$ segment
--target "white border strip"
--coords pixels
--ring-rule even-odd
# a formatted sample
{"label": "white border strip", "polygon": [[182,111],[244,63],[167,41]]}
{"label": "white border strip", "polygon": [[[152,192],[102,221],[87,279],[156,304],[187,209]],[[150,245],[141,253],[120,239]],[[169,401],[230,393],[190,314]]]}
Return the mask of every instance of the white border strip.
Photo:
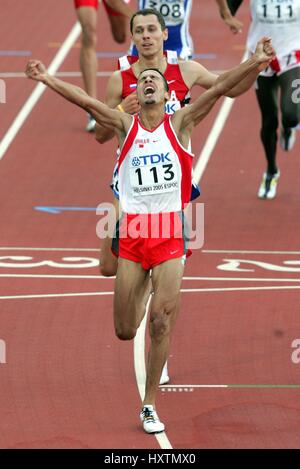
{"label": "white border strip", "polygon": [[[39,82],[21,109],[0,143],[0,160],[2,159],[10,145],[13,141],[22,126],[47,87]],[[60,66],[76,40],[79,36],[81,32],[80,24],[76,22],[56,55],[48,68],[49,74],[54,74]]]}

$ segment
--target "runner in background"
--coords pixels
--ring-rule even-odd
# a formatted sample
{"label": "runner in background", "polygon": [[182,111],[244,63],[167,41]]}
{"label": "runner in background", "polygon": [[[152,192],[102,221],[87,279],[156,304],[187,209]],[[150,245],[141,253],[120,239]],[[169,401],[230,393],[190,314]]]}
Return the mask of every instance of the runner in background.
{"label": "runner in background", "polygon": [[[262,199],[273,199],[276,195],[280,172],[276,159],[279,121],[281,121],[279,136],[280,145],[283,151],[289,151],[293,148],[296,138],[296,127],[300,120],[300,103],[299,94],[300,72],[300,0],[277,0],[269,1],[250,0],[251,23],[248,32],[247,45],[248,55],[253,54],[257,38],[263,35],[271,37],[276,54],[275,58],[265,70],[261,72],[257,79],[255,88],[257,99],[261,114],[261,126],[260,135],[267,163],[258,192],[258,197]],[[243,0],[228,0],[228,5],[232,14],[235,14]]]}
{"label": "runner in background", "polygon": [[[176,51],[179,59],[186,60],[193,58],[194,48],[193,41],[189,29],[189,24],[192,10],[193,0],[177,0],[171,2],[167,0],[138,0],[137,10],[148,9],[155,9],[161,14],[164,19],[168,32],[168,37],[164,44],[164,49],[169,50]],[[234,33],[239,32],[243,24],[232,16],[232,15],[226,4],[226,0],[215,0],[223,13],[223,18],[226,23]],[[129,53],[131,55],[137,56],[138,52],[136,46],[132,43]]]}
{"label": "runner in background", "polygon": [[[85,90],[92,97],[97,98],[97,53],[96,49],[97,45],[97,20],[98,0],[74,0],[77,17],[82,29],[81,47],[80,54],[80,64]],[[119,43],[124,43],[126,39],[126,33],[128,30],[128,20],[132,15],[133,11],[129,8],[128,4],[131,0],[103,0],[103,4],[107,13],[111,28],[112,33],[115,41]],[[88,116],[88,122],[85,129],[89,132],[93,131],[96,123],[92,116]]]}

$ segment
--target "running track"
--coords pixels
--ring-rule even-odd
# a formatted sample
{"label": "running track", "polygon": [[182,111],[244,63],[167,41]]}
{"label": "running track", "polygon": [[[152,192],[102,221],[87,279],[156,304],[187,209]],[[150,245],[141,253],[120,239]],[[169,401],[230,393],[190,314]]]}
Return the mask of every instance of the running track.
{"label": "running track", "polygon": [[[181,313],[175,330],[169,364],[172,383],[159,391],[158,410],[167,432],[158,438],[142,433],[138,419],[140,400],[136,379],[142,387],[143,359],[134,370],[133,343],[121,343],[113,336],[112,303],[113,280],[100,278],[97,263],[100,244],[95,231],[98,218],[93,210],[99,203],[112,200],[107,186],[113,166],[114,142],[101,147],[83,131],[84,113],[47,90],[36,103],[0,161],[1,230],[0,235],[0,382],[0,448],[299,448],[300,391],[300,363],[292,361],[292,342],[300,337],[299,300],[300,276],[299,157],[299,141],[291,154],[278,153],[281,176],[278,199],[270,202],[258,201],[256,192],[264,166],[262,151],[258,138],[259,116],[253,90],[235,102],[201,179],[202,201],[205,205],[205,242],[203,248],[192,255],[185,273]],[[0,135],[2,140],[36,84],[19,75],[30,57],[42,59],[48,67],[76,22],[71,2],[2,0],[1,55],[0,78],[5,80],[7,104],[0,104]],[[191,27],[198,53],[214,54],[201,62],[210,69],[222,70],[238,63],[243,53],[245,33],[234,38],[218,19],[213,1],[203,12],[195,1]],[[197,129],[193,139],[193,149],[198,159],[220,108],[221,103]],[[120,52],[125,49],[113,44],[105,17],[100,18],[101,52]],[[59,72],[78,72],[78,38],[59,68]],[[115,67],[115,58],[105,58],[100,60],[99,97],[103,97],[107,76]],[[36,207],[89,207],[90,211],[64,211],[55,214],[35,209]],[[247,26],[248,14],[246,5],[239,14]],[[70,77],[72,83],[81,84],[80,77]],[[142,333],[135,350],[144,345]],[[2,51],[18,51],[11,56],[4,56]],[[15,72],[11,78],[3,72]]]}

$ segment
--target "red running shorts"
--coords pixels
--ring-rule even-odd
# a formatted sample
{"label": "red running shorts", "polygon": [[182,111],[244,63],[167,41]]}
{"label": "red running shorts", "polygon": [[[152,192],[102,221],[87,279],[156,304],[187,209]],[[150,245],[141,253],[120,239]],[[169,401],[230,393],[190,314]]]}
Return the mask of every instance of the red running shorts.
{"label": "red running shorts", "polygon": [[128,214],[121,220],[118,251],[118,256],[141,264],[143,269],[148,270],[168,260],[182,257],[184,259],[191,255],[191,251],[187,249],[187,241],[184,234],[182,217],[177,213],[171,213],[167,225],[163,225],[162,213],[158,214],[144,215],[132,215]]}

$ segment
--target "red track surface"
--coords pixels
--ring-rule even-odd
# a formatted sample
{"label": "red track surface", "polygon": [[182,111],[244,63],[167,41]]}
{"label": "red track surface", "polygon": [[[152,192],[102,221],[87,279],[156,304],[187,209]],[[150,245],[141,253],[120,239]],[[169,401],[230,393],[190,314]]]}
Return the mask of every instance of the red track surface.
{"label": "red track surface", "polygon": [[[201,384],[253,384],[300,385],[300,366],[291,361],[291,342],[300,336],[299,289],[278,289],[279,286],[299,286],[297,271],[283,272],[274,270],[276,266],[297,267],[282,262],[299,260],[300,254],[288,253],[299,250],[300,227],[299,208],[300,187],[298,181],[300,166],[296,148],[290,155],[278,154],[282,174],[278,198],[271,202],[260,202],[255,195],[264,166],[262,150],[258,137],[259,115],[253,91],[249,92],[236,101],[201,182],[205,212],[205,243],[202,251],[195,252],[187,265],[185,276],[202,278],[184,281],[183,288],[201,290],[183,293],[181,313],[175,332],[169,364],[172,384],[183,386],[166,388],[159,393],[158,412],[167,425],[167,435],[173,448],[286,448],[299,447],[299,389],[272,389],[193,388]],[[0,394],[0,448],[159,448],[157,440],[143,433],[137,420],[140,403],[133,367],[133,345],[115,340],[112,322],[112,295],[20,298],[2,298],[9,296],[101,292],[113,292],[113,279],[46,278],[42,275],[98,275],[98,267],[59,267],[55,264],[29,267],[8,267],[1,263],[13,262],[0,258],[0,337],[6,344],[6,363],[0,364]],[[20,260],[16,263],[50,261],[67,264],[63,257],[97,258],[100,243],[95,232],[97,218],[93,212],[64,212],[55,215],[34,210],[34,206],[71,206],[96,207],[98,203],[111,200],[108,183],[114,163],[115,142],[101,147],[83,131],[85,115],[47,90],[19,132],[0,163],[1,228],[0,237],[0,256],[31,256],[33,260]],[[71,2],[2,0],[2,24],[0,34],[1,50],[27,50],[49,65],[57,50],[52,43],[62,43],[74,23],[75,17]],[[216,53],[216,59],[201,62],[210,69],[219,70],[232,66],[240,60],[246,33],[233,38],[220,21],[213,3],[203,12],[195,1],[191,27],[197,53]],[[7,78],[7,105],[1,104],[0,135],[1,139],[36,84],[24,78]],[[219,108],[217,107],[195,133],[193,140],[194,153],[199,154]],[[122,51],[111,41],[106,17],[101,17],[101,51]],[[1,71],[23,72],[27,58],[2,58]],[[223,271],[217,267],[226,264],[225,258],[256,262],[240,264],[247,272]],[[78,70],[78,48],[73,48],[59,71]],[[114,60],[102,59],[100,70],[114,70]],[[271,251],[264,253],[205,252],[210,250],[239,251]],[[99,96],[103,97],[106,79],[99,77]],[[92,249],[90,251],[57,251],[52,248]],[[238,287],[242,291],[200,291]],[[248,14],[245,6],[239,15],[247,24]],[[13,274],[37,275],[29,278],[8,277]],[[244,288],[277,287],[272,290],[246,290]],[[49,249],[33,251],[25,249],[33,247]],[[269,270],[256,263],[268,263]],[[225,280],[233,277],[246,280]],[[289,254],[276,254],[280,250]]]}

